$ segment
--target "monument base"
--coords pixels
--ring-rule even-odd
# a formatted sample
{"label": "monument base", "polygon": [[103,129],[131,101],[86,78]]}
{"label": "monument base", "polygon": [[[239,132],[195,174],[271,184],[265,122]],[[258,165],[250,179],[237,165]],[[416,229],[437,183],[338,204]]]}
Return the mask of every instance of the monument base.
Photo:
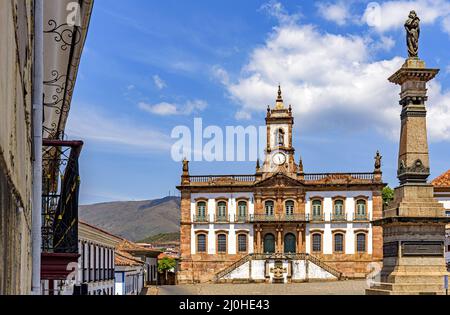
{"label": "monument base", "polygon": [[379,282],[366,291],[367,295],[415,295],[427,294],[438,295],[445,294],[444,283],[444,276],[449,274],[446,268],[445,257],[445,227],[450,219],[445,217],[445,211],[443,206],[433,198],[433,186],[425,185],[406,185],[396,188],[394,200],[384,212],[384,218],[373,224],[383,226],[383,241],[384,245],[383,252],[383,268],[380,274]]}
{"label": "monument base", "polygon": [[426,65],[424,61],[418,58],[410,57],[405,62],[403,66],[403,68],[418,69],[425,69],[426,67]]}

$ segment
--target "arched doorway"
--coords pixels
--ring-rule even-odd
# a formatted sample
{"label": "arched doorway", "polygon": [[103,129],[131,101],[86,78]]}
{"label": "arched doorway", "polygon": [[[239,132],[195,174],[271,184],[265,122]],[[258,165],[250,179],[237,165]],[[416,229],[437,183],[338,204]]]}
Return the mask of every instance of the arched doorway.
{"label": "arched doorway", "polygon": [[270,254],[275,253],[275,236],[272,234],[266,234],[264,237],[264,253],[268,253]]}
{"label": "arched doorway", "polygon": [[296,238],[294,234],[290,233],[289,233],[285,235],[284,242],[284,253],[296,253]]}

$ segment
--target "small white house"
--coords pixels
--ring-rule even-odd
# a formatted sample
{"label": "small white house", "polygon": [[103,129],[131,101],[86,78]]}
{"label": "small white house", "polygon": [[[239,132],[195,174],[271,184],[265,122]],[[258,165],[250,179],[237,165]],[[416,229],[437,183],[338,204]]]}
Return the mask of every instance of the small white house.
{"label": "small white house", "polygon": [[115,295],[139,295],[142,291],[144,287],[145,283],[145,262],[139,259],[134,257],[130,254],[126,252],[120,250],[116,250],[115,257]]}

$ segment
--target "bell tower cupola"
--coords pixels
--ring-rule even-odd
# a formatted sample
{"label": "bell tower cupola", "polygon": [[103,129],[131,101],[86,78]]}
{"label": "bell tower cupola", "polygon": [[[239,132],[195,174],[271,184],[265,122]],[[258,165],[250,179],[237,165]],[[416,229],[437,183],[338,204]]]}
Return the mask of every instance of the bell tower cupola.
{"label": "bell tower cupola", "polygon": [[263,167],[263,173],[275,173],[279,172],[296,174],[297,170],[297,166],[295,163],[295,150],[293,147],[292,137],[294,121],[291,104],[288,108],[285,107],[281,87],[279,84],[277,98],[274,108],[268,106],[266,119],[267,133],[266,157]]}

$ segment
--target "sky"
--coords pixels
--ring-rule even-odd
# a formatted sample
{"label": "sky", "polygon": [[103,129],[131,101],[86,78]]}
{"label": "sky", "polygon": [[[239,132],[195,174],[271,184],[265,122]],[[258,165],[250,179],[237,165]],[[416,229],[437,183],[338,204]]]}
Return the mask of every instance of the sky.
{"label": "sky", "polygon": [[[295,121],[293,138],[297,161],[302,157],[306,172],[372,172],[377,149],[383,156],[383,179],[392,187],[397,186],[396,172],[400,122],[399,88],[386,80],[402,65],[407,55],[403,25],[410,10],[415,10],[421,19],[420,57],[429,67],[442,69],[437,78],[429,84],[428,125],[432,179],[450,168],[450,2],[437,0],[369,2],[365,1],[326,1],[196,0],[188,1],[96,0],[73,99],[66,132],[71,139],[82,139],[85,143],[80,162],[82,179],[80,200],[82,204],[115,201],[152,199],[178,194],[176,187],[180,182],[182,164],[171,157],[172,146],[178,140],[172,137],[172,130],[178,126],[194,127],[194,118],[202,118],[204,126],[264,126],[267,105],[274,106],[278,84],[282,86],[285,103],[292,105]],[[191,175],[228,174],[253,174],[256,162],[191,162],[190,171]]]}

